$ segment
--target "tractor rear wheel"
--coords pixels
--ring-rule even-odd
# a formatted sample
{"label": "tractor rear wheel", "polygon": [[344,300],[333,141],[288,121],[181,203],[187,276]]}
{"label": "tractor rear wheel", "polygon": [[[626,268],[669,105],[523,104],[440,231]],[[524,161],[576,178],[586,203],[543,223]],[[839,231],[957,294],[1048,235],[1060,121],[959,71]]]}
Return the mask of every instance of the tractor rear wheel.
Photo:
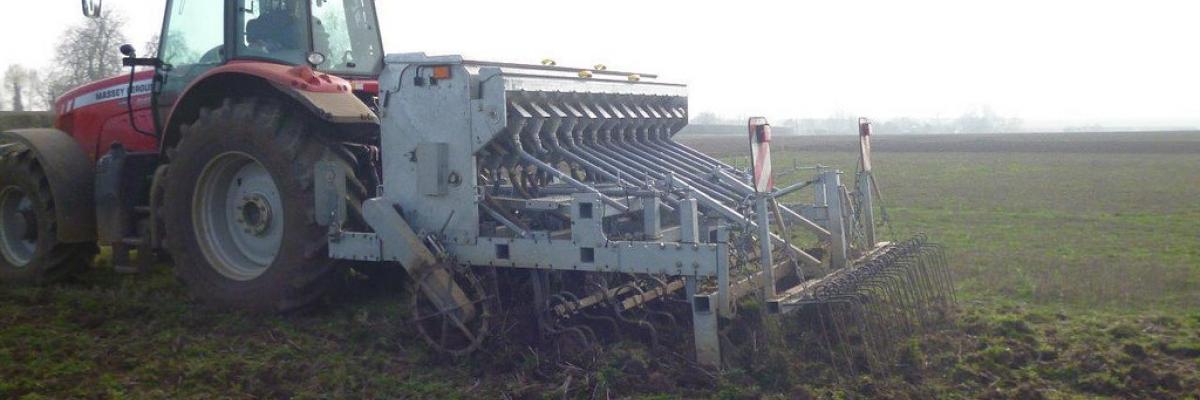
{"label": "tractor rear wheel", "polygon": [[12,143],[0,155],[0,282],[40,284],[57,280],[68,276],[73,272],[86,268],[96,253],[96,245],[91,243],[79,244],[60,243],[57,239],[57,229],[55,215],[55,204],[46,176],[31,149],[20,143]]}
{"label": "tractor rear wheel", "polygon": [[316,224],[314,215],[313,176],[315,164],[322,161],[340,162],[347,170],[347,179],[353,179],[352,168],[333,149],[339,144],[326,142],[329,125],[274,98],[227,99],[221,106],[202,110],[195,123],[183,128],[181,141],[171,156],[165,187],[164,217],[167,247],[176,263],[177,274],[197,298],[221,306],[261,311],[284,311],[308,304],[320,296],[329,286],[336,262],[326,256],[327,230]]}

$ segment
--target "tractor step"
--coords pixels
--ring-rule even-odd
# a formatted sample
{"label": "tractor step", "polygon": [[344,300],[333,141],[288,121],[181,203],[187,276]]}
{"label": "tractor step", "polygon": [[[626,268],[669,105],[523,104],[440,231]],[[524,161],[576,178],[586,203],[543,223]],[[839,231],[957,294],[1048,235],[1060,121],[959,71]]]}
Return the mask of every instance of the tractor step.
{"label": "tractor step", "polygon": [[[149,241],[145,238],[137,237],[127,237],[112,245],[112,253],[113,267],[115,272],[123,274],[132,274],[144,272],[150,269],[156,258],[153,249],[148,245]],[[135,250],[138,252],[136,264],[132,258],[130,253]]]}
{"label": "tractor step", "polygon": [[128,238],[123,238],[120,243],[127,246],[132,247],[139,248],[145,245],[147,241],[142,238],[130,237]]}

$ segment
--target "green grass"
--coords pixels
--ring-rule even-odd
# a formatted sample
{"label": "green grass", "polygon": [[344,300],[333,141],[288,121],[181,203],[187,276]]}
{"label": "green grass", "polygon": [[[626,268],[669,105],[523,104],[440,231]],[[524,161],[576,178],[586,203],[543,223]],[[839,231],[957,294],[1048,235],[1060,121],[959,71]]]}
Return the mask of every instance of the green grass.
{"label": "green grass", "polygon": [[139,398],[290,397],[305,398],[367,395],[382,397],[444,397],[463,393],[453,382],[466,376],[452,369],[410,368],[410,361],[419,360],[421,349],[409,349],[398,299],[342,296],[343,305],[323,307],[318,313],[294,315],[264,316],[204,309],[190,302],[169,271],[163,268],[142,276],[117,276],[98,270],[83,276],[79,282],[42,288],[9,288],[0,292],[0,369],[0,399],[40,393],[51,398]]}
{"label": "green grass", "polygon": [[[1200,335],[1200,232],[1200,154],[1124,154],[976,152],[966,153],[878,152],[874,158],[878,182],[893,225],[887,236],[898,239],[923,231],[945,246],[963,303],[960,318],[946,331],[933,334],[929,341],[953,347],[930,351],[920,385],[894,380],[873,383],[871,391],[854,384],[812,384],[819,397],[835,397],[840,389],[865,396],[930,397],[1093,398],[1097,397],[1200,398],[1200,360],[1190,356]],[[796,152],[776,156],[776,167],[819,164],[854,172],[857,154]],[[782,183],[807,179],[808,172],[785,173]],[[799,193],[788,200],[805,202],[812,195]]]}
{"label": "green grass", "polygon": [[[948,247],[957,278],[967,296],[993,296],[1044,303],[1089,307],[1112,306],[1122,309],[1169,308],[1200,303],[1200,217],[1200,155],[1152,154],[969,153],[883,153],[875,154],[876,175],[898,237],[924,231]],[[825,164],[853,172],[855,155],[794,153],[784,157],[778,166],[796,162]]]}
{"label": "green grass", "polygon": [[[394,287],[378,287],[348,278],[338,291],[309,311],[286,315],[256,315],[207,309],[191,302],[166,265],[142,275],[121,276],[99,266],[72,282],[36,288],[0,287],[0,398],[502,398],[558,398],[566,381],[574,397],[851,398],[876,397],[911,398],[1200,398],[1200,217],[1200,154],[1119,153],[889,152],[883,149],[876,156],[877,174],[897,239],[921,231],[947,246],[963,309],[952,324],[903,344],[906,367],[886,376],[839,377],[807,354],[801,338],[749,368],[727,371],[713,383],[646,352],[637,342],[612,345],[588,370],[573,372],[524,347],[499,347],[468,361],[445,362],[431,353],[404,322],[404,295]],[[777,170],[795,160],[854,169],[854,153],[777,153]],[[781,181],[801,180],[800,174],[788,174]]]}
{"label": "green grass", "polygon": [[46,128],[52,126],[55,115],[51,112],[22,112],[2,111],[0,114],[0,130],[35,128]]}

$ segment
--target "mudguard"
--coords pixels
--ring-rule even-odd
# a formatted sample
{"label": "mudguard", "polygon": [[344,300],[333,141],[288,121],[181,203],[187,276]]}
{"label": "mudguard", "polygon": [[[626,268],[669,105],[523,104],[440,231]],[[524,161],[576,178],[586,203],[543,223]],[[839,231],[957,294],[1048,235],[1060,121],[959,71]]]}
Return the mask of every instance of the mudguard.
{"label": "mudguard", "polygon": [[55,204],[55,213],[58,241],[64,243],[80,243],[96,241],[96,224],[94,204],[94,168],[90,159],[71,136],[57,129],[23,129],[0,132],[0,146],[15,143],[23,143],[33,151],[46,176]]}
{"label": "mudguard", "polygon": [[199,109],[215,100],[235,95],[262,94],[266,91],[274,92],[296,101],[318,117],[334,124],[378,124],[379,120],[376,114],[353,93],[352,84],[345,79],[316,71],[306,66],[292,66],[250,61],[234,61],[206,72],[184,90],[167,120],[165,135],[161,145],[165,149],[172,147],[178,140],[178,127],[194,119]]}

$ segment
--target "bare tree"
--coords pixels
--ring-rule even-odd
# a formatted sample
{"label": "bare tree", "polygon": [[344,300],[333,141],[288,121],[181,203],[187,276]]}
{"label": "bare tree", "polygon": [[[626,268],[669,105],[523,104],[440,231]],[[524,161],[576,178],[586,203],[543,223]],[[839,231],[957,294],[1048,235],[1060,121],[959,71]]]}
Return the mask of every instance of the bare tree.
{"label": "bare tree", "polygon": [[45,84],[42,78],[42,74],[37,69],[26,69],[26,79],[25,104],[28,109],[39,110],[53,110],[52,104],[54,99],[45,99]]}
{"label": "bare tree", "polygon": [[155,34],[151,39],[144,44],[143,52],[141,53],[140,57],[151,58],[156,57],[158,52],[160,39],[160,35]]}
{"label": "bare tree", "polygon": [[36,78],[34,71],[28,69],[18,64],[13,64],[7,68],[3,78],[4,87],[11,92],[11,109],[14,111],[25,111],[30,97],[29,94],[33,86],[30,78]]}
{"label": "bare tree", "polygon": [[121,57],[118,51],[118,46],[127,40],[122,32],[125,21],[121,16],[110,9],[105,9],[99,17],[88,19],[82,23],[68,28],[62,35],[56,50],[52,69],[46,77],[42,96],[46,106],[52,109],[54,100],[70,89],[86,83],[102,79],[119,74],[121,70]]}

